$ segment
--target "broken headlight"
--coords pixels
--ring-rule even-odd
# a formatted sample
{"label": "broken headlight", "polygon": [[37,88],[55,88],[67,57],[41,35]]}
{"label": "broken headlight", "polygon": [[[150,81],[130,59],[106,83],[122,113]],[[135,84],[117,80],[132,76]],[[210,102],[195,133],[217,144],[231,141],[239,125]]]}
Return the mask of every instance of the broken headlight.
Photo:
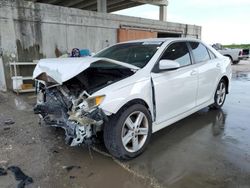
{"label": "broken headlight", "polygon": [[87,99],[86,98],[87,105],[88,103],[88,108],[90,109],[98,106],[102,103],[105,97],[105,95],[100,96],[91,97]]}

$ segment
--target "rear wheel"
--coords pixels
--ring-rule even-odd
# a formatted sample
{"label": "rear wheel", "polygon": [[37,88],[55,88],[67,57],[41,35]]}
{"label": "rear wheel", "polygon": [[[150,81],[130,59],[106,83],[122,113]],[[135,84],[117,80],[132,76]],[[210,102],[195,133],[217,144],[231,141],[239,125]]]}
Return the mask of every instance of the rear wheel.
{"label": "rear wheel", "polygon": [[105,145],[108,150],[114,157],[125,160],[133,158],[141,154],[145,149],[150,139],[152,131],[152,122],[150,114],[148,110],[144,105],[140,104],[136,104],[125,108],[121,110],[116,114],[111,117],[109,122],[104,126],[104,141]]}
{"label": "rear wheel", "polygon": [[238,64],[239,62],[239,60],[235,61],[233,61],[233,64]]}
{"label": "rear wheel", "polygon": [[226,97],[226,93],[227,87],[225,81],[222,79],[219,83],[216,90],[214,97],[214,104],[211,105],[212,108],[219,109],[222,107],[225,101]]}

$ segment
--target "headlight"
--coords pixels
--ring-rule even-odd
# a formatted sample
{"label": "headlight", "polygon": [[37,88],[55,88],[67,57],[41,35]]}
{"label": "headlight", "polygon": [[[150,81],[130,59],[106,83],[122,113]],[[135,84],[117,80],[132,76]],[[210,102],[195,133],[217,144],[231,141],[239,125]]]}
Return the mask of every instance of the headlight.
{"label": "headlight", "polygon": [[101,96],[91,97],[86,100],[89,108],[92,108],[100,105],[104,99],[106,97],[103,95]]}

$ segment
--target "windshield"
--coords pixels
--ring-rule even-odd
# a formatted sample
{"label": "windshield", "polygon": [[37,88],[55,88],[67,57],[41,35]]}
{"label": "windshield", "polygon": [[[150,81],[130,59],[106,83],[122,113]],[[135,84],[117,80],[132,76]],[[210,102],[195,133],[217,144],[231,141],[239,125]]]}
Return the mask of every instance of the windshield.
{"label": "windshield", "polygon": [[150,41],[148,42],[142,42],[130,43],[118,44],[104,50],[94,56],[95,57],[103,57],[123,62],[136,66],[141,68],[145,66],[153,56],[161,45],[162,43],[163,42],[155,41]]}

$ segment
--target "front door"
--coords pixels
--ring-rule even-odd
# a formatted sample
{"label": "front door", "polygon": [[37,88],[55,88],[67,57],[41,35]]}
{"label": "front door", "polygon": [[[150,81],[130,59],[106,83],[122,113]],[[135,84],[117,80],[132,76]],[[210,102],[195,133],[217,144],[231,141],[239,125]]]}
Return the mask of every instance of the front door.
{"label": "front door", "polygon": [[153,81],[155,93],[156,117],[156,124],[160,123],[170,119],[195,107],[196,103],[196,99],[198,83],[198,70],[197,65],[193,65],[191,62],[190,53],[187,46],[186,42],[177,42],[170,45],[166,50],[160,59],[165,59],[177,61],[181,66],[179,69],[166,71],[158,73],[150,73]]}

